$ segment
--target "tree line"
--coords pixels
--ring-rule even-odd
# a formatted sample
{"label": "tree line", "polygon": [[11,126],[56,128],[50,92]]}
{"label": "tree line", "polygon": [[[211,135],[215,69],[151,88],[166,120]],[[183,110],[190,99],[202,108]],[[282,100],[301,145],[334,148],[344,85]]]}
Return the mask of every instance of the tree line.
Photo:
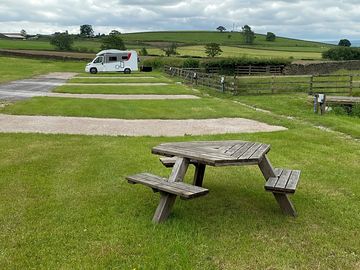
{"label": "tree line", "polygon": [[[85,38],[101,37],[101,50],[108,49],[114,49],[125,50],[126,48],[123,40],[121,37],[121,32],[116,30],[112,30],[108,35],[102,34],[101,36],[100,32],[96,37],[92,26],[88,24],[80,25],[80,32],[79,36]],[[69,51],[73,49],[74,40],[76,35],[70,35],[67,30],[64,32],[57,32],[53,34],[50,38],[50,43],[54,46],[59,50]]]}

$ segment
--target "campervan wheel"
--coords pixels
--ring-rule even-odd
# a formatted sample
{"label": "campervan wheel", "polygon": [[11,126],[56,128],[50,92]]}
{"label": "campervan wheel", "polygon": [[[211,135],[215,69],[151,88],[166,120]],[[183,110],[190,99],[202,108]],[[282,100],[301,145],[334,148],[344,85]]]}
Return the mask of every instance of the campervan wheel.
{"label": "campervan wheel", "polygon": [[127,68],[125,69],[124,70],[124,74],[130,74],[131,72],[132,71],[128,68]]}
{"label": "campervan wheel", "polygon": [[91,74],[96,74],[97,73],[97,69],[95,68],[91,68],[90,71]]}

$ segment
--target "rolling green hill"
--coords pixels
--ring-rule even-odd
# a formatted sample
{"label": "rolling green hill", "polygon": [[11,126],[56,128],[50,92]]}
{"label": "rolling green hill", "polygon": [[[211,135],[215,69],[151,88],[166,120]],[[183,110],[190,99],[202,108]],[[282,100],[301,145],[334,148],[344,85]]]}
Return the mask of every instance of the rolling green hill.
{"label": "rolling green hill", "polygon": [[[179,46],[178,51],[180,55],[187,55],[205,57],[203,45],[213,42],[221,44],[223,51],[222,57],[237,57],[241,56],[275,58],[308,59],[320,59],[322,52],[334,46],[329,44],[281,37],[277,37],[274,42],[266,41],[265,35],[257,34],[253,45],[244,44],[243,38],[240,32],[223,32],[223,33],[212,31],[166,31],[162,32],[147,32],[131,33],[121,34],[128,49],[139,49],[146,46],[150,54],[157,55],[163,55],[162,48],[172,42],[176,42]],[[0,38],[0,49],[49,50],[56,50],[51,46],[46,38],[41,38],[41,40],[18,40],[4,39]],[[92,39],[86,39],[76,38],[73,46],[75,50],[86,52],[96,52],[100,50],[101,40],[96,38]]]}
{"label": "rolling green hill", "polygon": [[[187,45],[204,44],[214,42],[224,45],[233,46],[249,46],[244,43],[243,38],[240,32],[223,32],[223,33],[212,31],[166,31],[162,32],[144,32],[123,34],[124,41],[129,43],[154,42],[171,42],[186,43]],[[264,35],[260,34],[256,34],[256,37],[253,46],[260,47],[303,47],[317,49],[322,49],[331,47],[333,45],[317,42],[307,41],[295,39],[279,37],[278,36],[274,42],[267,42]]]}

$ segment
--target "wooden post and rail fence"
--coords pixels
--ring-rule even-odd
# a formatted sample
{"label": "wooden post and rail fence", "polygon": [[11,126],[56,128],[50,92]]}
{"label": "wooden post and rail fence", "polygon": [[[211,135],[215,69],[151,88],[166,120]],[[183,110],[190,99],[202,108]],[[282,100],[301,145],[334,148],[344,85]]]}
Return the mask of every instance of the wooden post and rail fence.
{"label": "wooden post and rail fence", "polygon": [[235,95],[273,94],[290,93],[307,93],[311,94],[318,93],[343,94],[352,95],[354,91],[360,91],[360,74],[332,75],[279,75],[257,76],[228,76],[211,73],[206,73],[199,69],[189,69],[165,66],[164,70],[167,74],[174,77],[178,77],[191,84],[203,86],[215,89],[222,92],[230,92]]}

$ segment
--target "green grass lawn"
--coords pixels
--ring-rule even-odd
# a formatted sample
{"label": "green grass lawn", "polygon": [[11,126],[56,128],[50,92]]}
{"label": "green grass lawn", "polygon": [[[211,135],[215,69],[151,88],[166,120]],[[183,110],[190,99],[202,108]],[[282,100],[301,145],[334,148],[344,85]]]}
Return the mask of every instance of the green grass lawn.
{"label": "green grass lawn", "polygon": [[199,93],[194,91],[182,85],[167,85],[161,86],[163,85],[145,86],[136,86],[138,85],[130,86],[106,86],[102,85],[96,86],[91,85],[87,86],[79,85],[81,86],[73,86],[66,85],[56,88],[53,92],[65,93],[88,94],[195,94]]}
{"label": "green grass lawn", "polygon": [[61,61],[39,60],[21,58],[1,57],[0,55],[0,83],[18,79],[29,78],[34,76],[51,72],[58,72],[65,71],[78,72],[84,70],[84,63],[82,62]]}
{"label": "green grass lawn", "polygon": [[[38,97],[18,102],[0,109],[0,113],[40,115],[57,115],[124,118],[128,119],[145,118],[181,119],[186,118],[243,117],[290,128],[286,131],[266,133],[171,137],[125,137],[29,134],[0,134],[0,269],[238,269],[360,269],[360,244],[359,237],[360,217],[360,195],[359,174],[360,145],[358,141],[313,127],[317,125],[327,126],[355,137],[360,137],[360,119],[335,115],[315,116],[305,94],[262,96],[232,96],[209,90],[201,90],[199,100],[134,100],[128,101]],[[159,200],[159,195],[140,185],[129,185],[124,177],[141,172],[150,172],[167,178],[171,170],[161,166],[157,156],[151,155],[151,147],[164,142],[202,140],[225,140],[229,139],[254,141],[271,144],[270,159],[275,167],[298,169],[303,172],[296,194],[291,198],[299,214],[297,218],[283,216],[272,194],[264,191],[264,180],[257,166],[207,168],[203,185],[211,191],[207,196],[188,201],[177,200],[168,221],[159,225],[152,224],[151,219]],[[12,77],[31,76],[31,72],[70,71],[80,68],[76,63],[48,62],[26,59],[27,73],[13,67],[7,69],[3,67],[0,73],[0,81]],[[62,86],[56,90],[61,92],[102,91],[133,91],[142,92],[144,87]],[[167,87],[151,87],[152,91],[192,91],[183,86],[174,84]],[[237,101],[274,111],[273,115],[247,108],[233,101]],[[194,171],[191,167],[185,181],[190,182]],[[283,116],[295,116],[294,120]]]}
{"label": "green grass lawn", "polygon": [[[223,57],[240,57],[244,56],[266,58],[284,58],[305,59],[321,59],[322,57],[321,52],[310,52],[312,51],[305,52],[301,51],[281,50],[274,50],[266,49],[258,48],[260,49],[254,48],[243,48],[237,47],[221,46],[222,52],[220,56]],[[196,45],[198,46],[190,46],[178,47],[177,52],[181,55],[200,56],[205,57],[206,55],[204,46]]]}
{"label": "green grass lawn", "polygon": [[350,135],[354,137],[360,138],[360,118],[356,117],[336,115],[333,113],[328,113],[322,116],[313,112],[313,108],[312,99],[309,99],[309,96],[305,94],[294,94],[292,95],[280,95],[266,96],[266,98],[258,96],[245,96],[237,99],[242,102],[251,105],[261,108],[266,109],[278,114],[297,117],[310,122],[316,125],[324,126]]}
{"label": "green grass lawn", "polygon": [[23,115],[49,115],[72,116],[94,117],[105,118],[140,119],[188,119],[194,118],[199,119],[229,117],[257,117],[254,111],[227,100],[210,98],[206,98],[190,100],[105,100],[44,97],[37,97],[26,100],[17,102],[0,109],[0,113]]}
{"label": "green grass lawn", "polygon": [[164,78],[164,74],[163,73],[159,71],[145,72],[140,72],[136,71],[131,73],[132,74],[125,74],[122,72],[108,72],[92,74],[88,73],[83,70],[82,71],[82,72],[75,76],[77,77],[74,78],[81,77],[90,77],[95,78],[100,77],[98,78],[105,77],[120,77],[118,78],[127,77],[149,77]]}
{"label": "green grass lawn", "polygon": [[[145,138],[19,134],[0,134],[2,149],[0,153],[0,269],[57,269],[102,269],[107,268],[136,269],[357,269],[360,265],[359,253],[360,200],[359,172],[359,144],[313,128],[302,126],[296,129],[283,132],[214,136],[167,138]],[[163,142],[195,140],[206,140],[238,139],[271,143],[270,158],[274,165],[303,170],[297,193],[292,198],[299,214],[298,218],[285,217],[281,212],[272,195],[264,191],[264,182],[258,167],[242,167],[208,168],[203,185],[211,191],[208,195],[191,201],[177,200],[170,218],[166,223],[156,226],[150,222],[160,196],[141,186],[130,185],[125,181],[124,176],[145,171],[164,176],[169,175],[170,171],[159,164],[158,158],[150,153],[151,147]],[[185,180],[191,180],[192,169]]]}
{"label": "green grass lawn", "polygon": [[67,81],[70,83],[168,83],[172,82],[171,80],[163,76],[161,77],[147,78],[143,78],[134,76],[130,76],[130,78],[126,77],[123,78],[120,76],[116,78],[110,78],[102,77],[98,76],[100,77],[96,77],[96,79],[90,78],[78,78],[76,77]]}

